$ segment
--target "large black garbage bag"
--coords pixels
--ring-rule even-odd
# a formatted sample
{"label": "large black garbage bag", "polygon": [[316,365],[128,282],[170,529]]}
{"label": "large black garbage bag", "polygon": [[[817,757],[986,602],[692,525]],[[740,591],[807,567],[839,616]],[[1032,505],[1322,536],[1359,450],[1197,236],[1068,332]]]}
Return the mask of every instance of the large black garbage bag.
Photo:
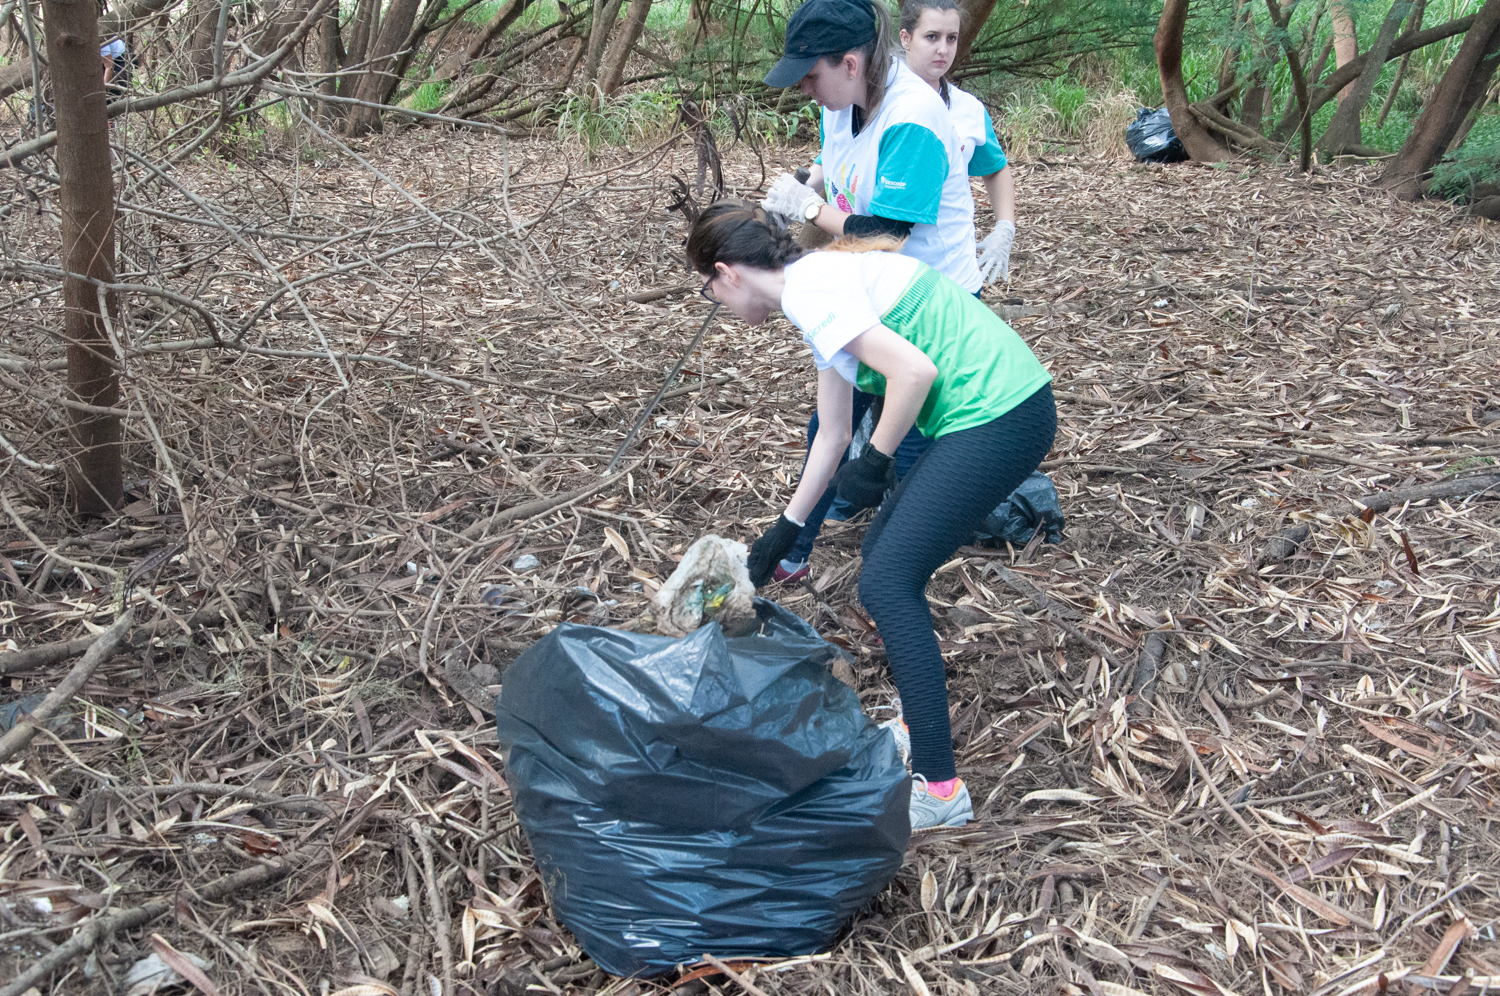
{"label": "large black garbage bag", "polygon": [[1136,120],[1127,127],[1126,136],[1127,145],[1138,160],[1168,163],[1184,161],[1190,158],[1173,128],[1169,110],[1165,107],[1153,109],[1143,107],[1138,110]]}
{"label": "large black garbage bag", "polygon": [[655,975],[702,956],[783,957],[824,950],[858,909],[884,888],[900,867],[909,834],[909,779],[890,736],[866,719],[855,693],[832,677],[826,665],[834,652],[807,623],[785,609],[757,598],[758,628],[748,636],[728,639],[714,622],[680,639],[565,623],[522,654],[505,673],[495,715],[516,810],[556,913],[598,965],[617,975]]}
{"label": "large black garbage bag", "polygon": [[1065,520],[1060,505],[1060,499],[1052,480],[1044,473],[1035,470],[1008,498],[1006,502],[995,509],[983,521],[975,536],[975,543],[982,546],[1000,546],[1007,542],[1019,547],[1031,541],[1039,527],[1045,531],[1044,542],[1056,544],[1061,542]]}

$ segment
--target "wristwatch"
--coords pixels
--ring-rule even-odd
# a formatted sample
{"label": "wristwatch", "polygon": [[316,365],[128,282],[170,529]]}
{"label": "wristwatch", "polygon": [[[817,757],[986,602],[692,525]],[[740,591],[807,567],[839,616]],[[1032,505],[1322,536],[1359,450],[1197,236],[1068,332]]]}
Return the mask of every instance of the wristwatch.
{"label": "wristwatch", "polygon": [[819,200],[815,201],[809,200],[803,211],[804,220],[809,223],[815,222],[825,202]]}

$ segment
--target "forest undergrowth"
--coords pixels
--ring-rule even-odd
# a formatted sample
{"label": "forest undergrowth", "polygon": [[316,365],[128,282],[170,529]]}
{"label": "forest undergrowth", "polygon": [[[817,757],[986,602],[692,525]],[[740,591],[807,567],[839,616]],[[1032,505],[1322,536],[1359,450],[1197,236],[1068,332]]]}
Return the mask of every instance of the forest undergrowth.
{"label": "forest undergrowth", "polygon": [[[607,978],[554,919],[512,812],[487,700],[512,658],[563,619],[615,625],[634,619],[689,542],[709,531],[749,540],[780,511],[800,468],[813,379],[799,336],[781,319],[754,329],[722,314],[625,460],[603,475],[625,433],[708,313],[681,253],[699,162],[689,140],[583,155],[549,141],[422,131],[243,160],[195,160],[162,177],[135,174],[118,278],[170,288],[119,316],[130,503],[109,523],[71,520],[55,470],[66,445],[47,267],[9,270],[8,324],[0,339],[5,457],[0,666],[14,699],[51,689],[123,597],[137,625],[82,689],[74,721],[39,735],[0,775],[1,994],[48,983],[26,971],[55,960],[54,992],[120,992],[130,968],[152,953],[226,994],[657,993],[658,983]],[[985,292],[1054,373],[1061,429],[1047,463],[1069,520],[1062,545],[960,550],[928,589],[949,670],[956,751],[979,817],[971,827],[914,839],[902,874],[828,953],[665,984],[683,993],[1240,993],[1473,992],[1500,985],[1495,810],[1500,790],[1500,388],[1500,230],[1440,205],[1395,203],[1362,167],[1151,166],[1045,153],[1017,164],[1020,213],[1012,284]],[[868,705],[892,695],[879,643],[855,596],[861,522],[827,528],[806,586],[768,591],[844,650]],[[811,157],[810,148],[724,149],[725,183],[739,193]],[[19,199],[3,223],[12,252],[56,245],[56,210]],[[65,957],[79,925],[140,909],[83,956]]]}

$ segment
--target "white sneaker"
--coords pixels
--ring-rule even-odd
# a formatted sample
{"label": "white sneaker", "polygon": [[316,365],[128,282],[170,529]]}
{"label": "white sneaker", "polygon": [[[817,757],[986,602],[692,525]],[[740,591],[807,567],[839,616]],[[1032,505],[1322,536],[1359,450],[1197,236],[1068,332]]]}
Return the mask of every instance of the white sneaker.
{"label": "white sneaker", "polygon": [[890,731],[902,760],[903,764],[910,768],[911,748],[909,731],[905,723],[900,700],[897,696],[888,707],[895,711],[894,717],[879,723],[879,728]]}
{"label": "white sneaker", "polygon": [[935,795],[929,790],[927,779],[920,774],[914,774],[909,805],[910,826],[913,833],[934,829],[960,827],[974,818],[972,803],[966,784],[960,779],[954,792],[947,800]]}

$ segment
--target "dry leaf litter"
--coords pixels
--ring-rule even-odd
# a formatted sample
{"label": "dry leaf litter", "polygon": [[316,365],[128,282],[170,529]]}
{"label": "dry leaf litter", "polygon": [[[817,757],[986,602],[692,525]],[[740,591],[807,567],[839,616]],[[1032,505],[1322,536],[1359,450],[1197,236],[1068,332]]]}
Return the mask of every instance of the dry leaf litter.
{"label": "dry leaf litter", "polygon": [[[12,193],[3,342],[4,532],[3,672],[15,699],[53,689],[123,596],[136,624],[74,700],[71,720],[44,730],[4,764],[0,854],[0,991],[122,992],[148,973],[219,994],[659,993],[1267,993],[1478,992],[1500,985],[1495,810],[1500,784],[1500,518],[1498,514],[1500,269],[1495,229],[1431,206],[1394,204],[1358,169],[1152,167],[1084,159],[1039,159],[1018,168],[1022,215],[1012,285],[985,292],[1055,373],[1062,423],[1048,463],[1070,521],[1063,545],[958,552],[928,589],[949,670],[955,747],[979,817],[968,829],[914,838],[904,872],[832,951],[773,964],[714,963],[661,983],[606,978],[553,918],[512,813],[487,706],[509,660],[562,619],[622,625],[638,617],[694,539],[712,532],[749,540],[778,513],[798,474],[813,394],[806,351],[789,325],[718,321],[614,474],[600,474],[707,312],[681,262],[683,192],[694,194],[698,152],[688,139],[588,161],[549,142],[423,132],[131,175],[122,216],[121,283],[148,286],[119,318],[130,504],[105,525],[69,520],[55,472],[65,438],[56,334],[56,209]],[[873,708],[893,694],[873,628],[855,600],[860,522],[827,526],[808,585],[772,592],[848,653],[846,676]],[[812,153],[724,149],[732,192]]]}

